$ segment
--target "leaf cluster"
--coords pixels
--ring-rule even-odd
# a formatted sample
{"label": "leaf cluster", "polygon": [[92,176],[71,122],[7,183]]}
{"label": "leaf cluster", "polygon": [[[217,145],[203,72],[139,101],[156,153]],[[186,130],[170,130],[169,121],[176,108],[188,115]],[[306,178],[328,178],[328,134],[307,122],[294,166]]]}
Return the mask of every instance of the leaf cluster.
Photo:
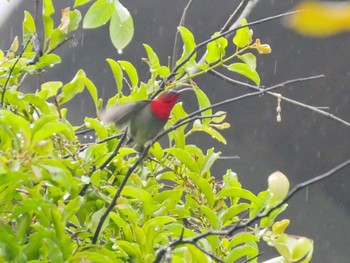
{"label": "leaf cluster", "polygon": [[[203,132],[222,143],[228,143],[220,131],[229,127],[225,120],[226,112],[213,112],[209,98],[196,84],[193,79],[209,70],[222,67],[246,77],[259,86],[260,80],[256,67],[256,56],[248,50],[256,50],[261,53],[269,53],[271,48],[253,39],[252,30],[246,27],[239,29],[232,40],[236,52],[227,55],[228,40],[216,32],[206,46],[205,61],[196,60],[197,45],[191,32],[183,26],[179,28],[183,43],[183,53],[176,63],[180,66],[172,80],[166,83],[166,90],[184,85],[194,89],[201,114],[190,117],[180,103],[175,106],[166,127],[169,144],[165,146],[155,142],[146,158],[131,174],[125,186],[121,184],[131,166],[140,162],[139,155],[134,149],[124,145],[119,148],[116,155],[111,154],[121,141],[115,135],[119,130],[112,125],[105,125],[96,118],[86,116],[80,126],[73,126],[66,118],[70,112],[63,106],[85,90],[89,93],[98,114],[102,104],[97,88],[82,70],[78,71],[70,82],[50,81],[44,83],[33,93],[22,92],[20,88],[27,74],[42,74],[62,59],[53,52],[70,38],[70,34],[79,27],[82,17],[78,10],[63,9],[60,22],[56,27],[52,17],[55,11],[52,0],[43,0],[42,15],[45,36],[42,44],[36,37],[36,23],[29,12],[25,12],[23,21],[22,50],[17,36],[7,52],[0,51],[0,83],[1,91],[0,128],[0,220],[0,262],[153,262],[162,248],[168,246],[167,257],[171,257],[173,262],[213,262],[218,259],[224,262],[237,262],[242,259],[257,262],[260,242],[266,242],[275,247],[286,262],[308,262],[311,258],[312,240],[302,237],[291,236],[285,233],[286,221],[276,221],[276,217],[286,209],[286,204],[273,211],[259,221],[257,225],[232,232],[228,235],[216,235],[214,231],[221,231],[248,221],[282,201],[289,189],[288,178],[273,179],[267,190],[256,194],[242,187],[236,174],[229,169],[222,177],[212,172],[212,166],[220,158],[220,153],[211,148],[205,153],[196,145],[189,144],[187,138],[197,132]],[[144,61],[149,65],[150,79],[144,82],[139,80],[137,70],[130,62],[107,59],[116,83],[116,93],[106,104],[124,103],[130,101],[146,99],[160,91],[161,84],[171,73],[171,69],[161,64],[158,57],[151,47],[144,44],[147,57]],[[84,18],[83,27],[90,28],[101,26],[110,20],[111,31],[118,33],[121,40],[116,40],[112,35],[112,43],[121,50],[130,40],[132,22],[129,12],[117,1],[98,0],[93,3]],[[79,134],[84,134],[83,128],[87,128],[96,134],[96,142],[84,145]],[[119,188],[122,193],[105,221],[100,221]],[[98,244],[93,244],[91,240],[101,222],[102,226]],[[75,8],[92,1],[75,0]],[[194,240],[181,243],[177,246],[170,246],[174,240]],[[194,241],[198,235],[208,231],[214,233]],[[79,194],[84,186],[90,187],[85,195]],[[180,123],[176,129],[170,128]]]}

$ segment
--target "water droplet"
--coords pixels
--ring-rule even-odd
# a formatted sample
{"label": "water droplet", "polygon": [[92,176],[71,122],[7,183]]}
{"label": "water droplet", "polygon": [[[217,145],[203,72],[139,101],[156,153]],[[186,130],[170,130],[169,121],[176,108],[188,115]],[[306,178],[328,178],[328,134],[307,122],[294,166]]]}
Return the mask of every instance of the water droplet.
{"label": "water droplet", "polygon": [[118,49],[117,51],[119,55],[120,53],[120,56],[123,52],[123,50],[122,49]]}

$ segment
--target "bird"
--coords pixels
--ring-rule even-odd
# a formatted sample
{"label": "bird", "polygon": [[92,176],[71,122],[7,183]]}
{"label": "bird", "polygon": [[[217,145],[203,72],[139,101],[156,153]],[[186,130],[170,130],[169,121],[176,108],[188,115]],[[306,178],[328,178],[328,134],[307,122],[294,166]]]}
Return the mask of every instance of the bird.
{"label": "bird", "polygon": [[100,120],[106,124],[114,123],[118,127],[122,128],[127,127],[127,133],[128,139],[127,144],[137,144],[140,150],[142,150],[146,143],[155,137],[162,130],[169,118],[171,111],[177,102],[180,95],[183,91],[188,90],[188,89],[176,90],[175,89],[163,92],[160,96],[154,99],[134,101],[116,105],[109,107],[105,110],[100,112]]}

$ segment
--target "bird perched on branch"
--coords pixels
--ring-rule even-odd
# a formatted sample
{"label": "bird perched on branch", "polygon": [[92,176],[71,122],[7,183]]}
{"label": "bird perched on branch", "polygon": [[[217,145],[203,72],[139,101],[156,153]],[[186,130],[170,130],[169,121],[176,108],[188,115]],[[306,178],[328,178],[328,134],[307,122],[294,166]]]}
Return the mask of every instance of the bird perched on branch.
{"label": "bird perched on branch", "polygon": [[152,100],[146,100],[134,101],[112,106],[101,112],[100,118],[105,124],[114,123],[118,127],[127,127],[128,133],[128,143],[135,143],[143,149],[144,144],[156,136],[161,130],[169,119],[170,113],[182,92],[190,89],[183,89],[181,90],[172,90],[164,92],[158,97]]}

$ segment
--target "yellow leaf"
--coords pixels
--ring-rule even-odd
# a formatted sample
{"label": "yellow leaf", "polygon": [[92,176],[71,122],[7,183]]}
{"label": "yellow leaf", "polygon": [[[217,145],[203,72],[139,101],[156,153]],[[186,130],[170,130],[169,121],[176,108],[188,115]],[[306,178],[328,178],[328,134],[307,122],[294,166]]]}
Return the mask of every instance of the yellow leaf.
{"label": "yellow leaf", "polygon": [[290,220],[288,219],[283,219],[283,220],[275,222],[272,227],[272,229],[273,233],[278,234],[283,234],[290,223]]}
{"label": "yellow leaf", "polygon": [[305,2],[307,3],[302,3],[296,6],[296,10],[301,10],[286,18],[286,24],[291,28],[297,32],[304,35],[316,37],[325,37],[336,34],[342,32],[350,30],[350,2]]}
{"label": "yellow leaf", "polygon": [[16,36],[13,41],[9,50],[7,53],[7,57],[10,59],[12,59],[15,55],[16,51],[17,52],[19,45],[18,37]]}
{"label": "yellow leaf", "polygon": [[68,32],[68,28],[70,21],[70,8],[68,7],[63,9],[62,8],[61,19],[61,23],[59,27],[59,30],[62,32],[60,33],[67,34]]}

